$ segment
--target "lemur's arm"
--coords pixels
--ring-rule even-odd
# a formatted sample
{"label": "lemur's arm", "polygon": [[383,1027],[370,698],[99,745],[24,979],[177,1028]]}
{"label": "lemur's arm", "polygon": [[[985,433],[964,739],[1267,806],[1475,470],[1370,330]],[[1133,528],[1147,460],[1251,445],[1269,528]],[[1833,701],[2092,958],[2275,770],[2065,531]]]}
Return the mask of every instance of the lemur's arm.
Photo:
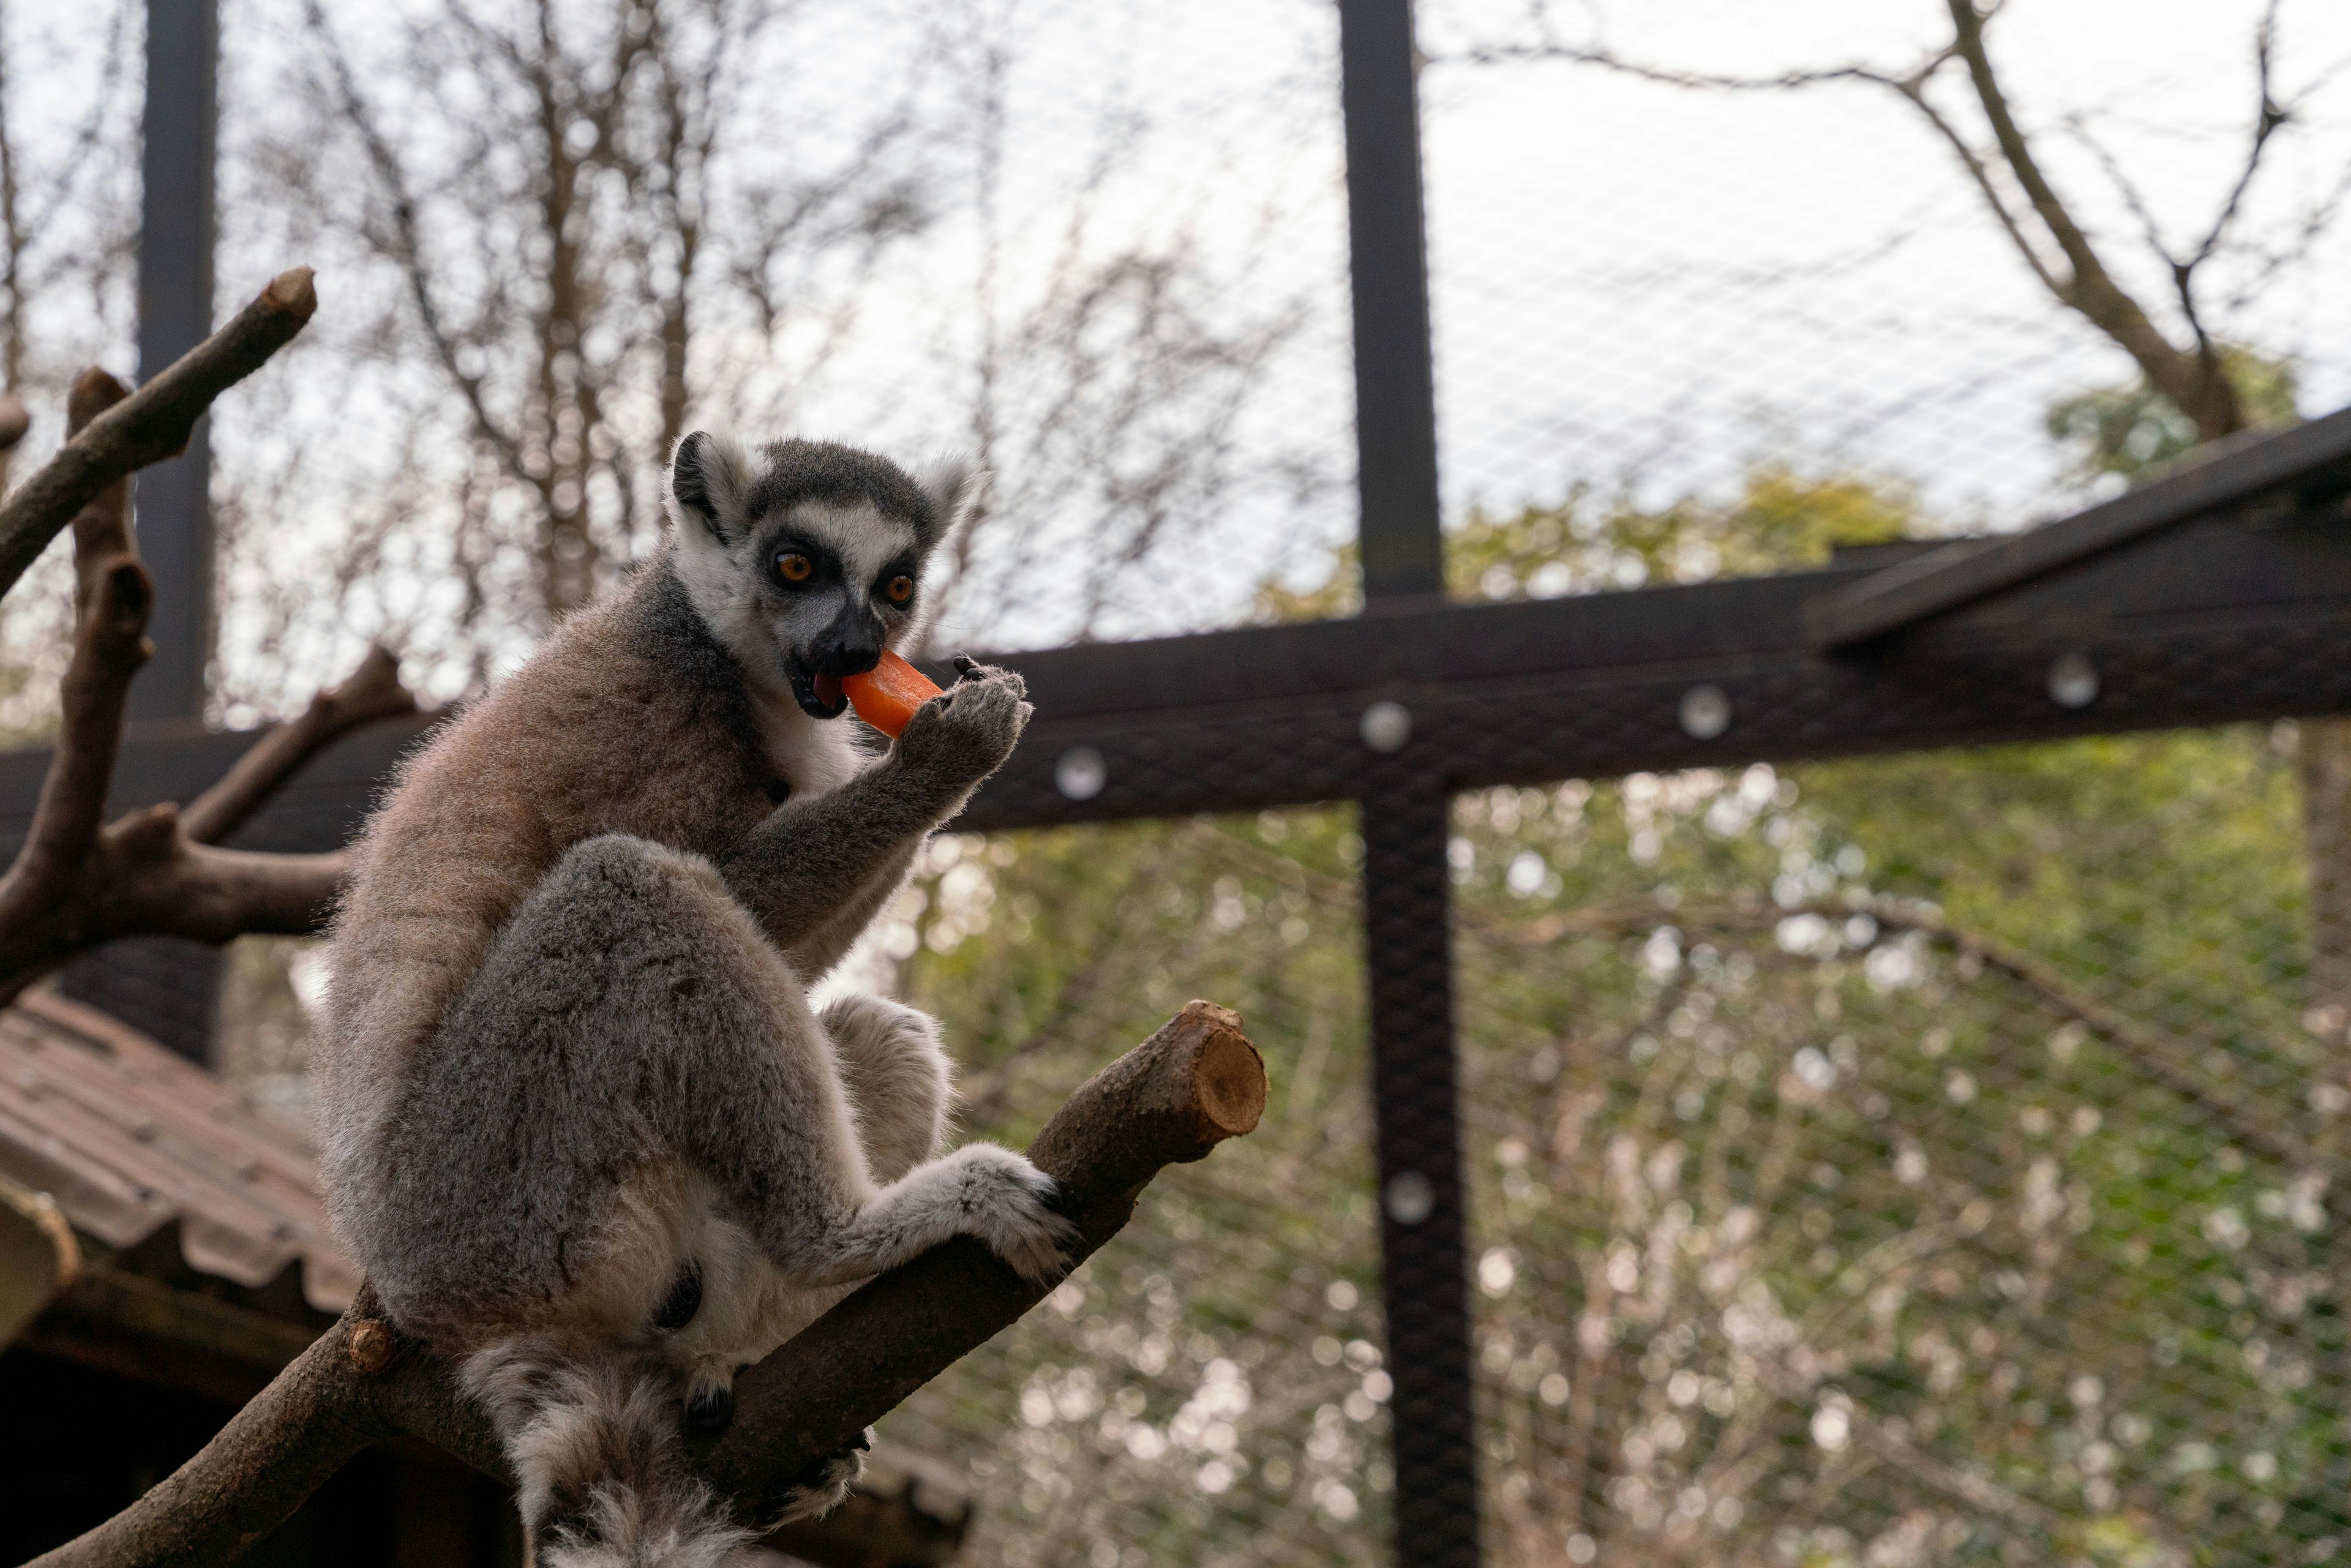
{"label": "lemur's arm", "polygon": [[811,983],[840,964],[879,913],[904,884],[923,839],[919,837],[902,843],[878,873],[856,889],[836,913],[786,950],[796,972]]}
{"label": "lemur's arm", "polygon": [[768,816],[718,867],[730,889],[810,979],[838,960],[864,922],[850,918],[861,903],[867,919],[896,882],[881,885],[894,863],[902,865],[920,839],[958,810],[970,794],[1008,755],[1030,712],[1019,675],[977,665],[966,680],[919,709],[888,755],[836,791],[788,802]]}

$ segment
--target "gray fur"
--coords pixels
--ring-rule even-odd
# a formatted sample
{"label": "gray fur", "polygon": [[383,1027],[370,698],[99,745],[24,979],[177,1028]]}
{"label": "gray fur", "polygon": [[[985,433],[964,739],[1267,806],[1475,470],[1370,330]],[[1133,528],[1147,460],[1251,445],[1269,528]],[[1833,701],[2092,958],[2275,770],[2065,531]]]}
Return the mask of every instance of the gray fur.
{"label": "gray fur", "polygon": [[[335,972],[317,1059],[331,1213],[394,1320],[461,1359],[523,1476],[526,1521],[542,1568],[697,1568],[733,1549],[735,1527],[674,1458],[681,1406],[723,1419],[735,1367],[759,1359],[859,1282],[957,1234],[977,1237],[1030,1279],[1053,1278],[1073,1232],[1052,1210],[1052,1183],[1019,1154],[981,1143],[943,1155],[952,1084],[936,1023],[893,1001],[848,996],[814,1015],[806,998],[896,891],[921,844],[1008,756],[1029,714],[1018,676],[986,669],[927,705],[886,750],[810,706],[810,679],[909,634],[923,607],[878,595],[893,572],[919,577],[930,549],[978,504],[979,476],[952,466],[921,481],[853,449],[783,442],[752,458],[701,434],[681,444],[671,477],[674,538],[620,599],[574,618],[528,667],[434,738],[370,825],[337,931]],[[783,1502],[820,1512],[853,1479],[861,1461],[845,1450]],[[780,547],[822,554],[828,580],[789,593],[769,568]]]}

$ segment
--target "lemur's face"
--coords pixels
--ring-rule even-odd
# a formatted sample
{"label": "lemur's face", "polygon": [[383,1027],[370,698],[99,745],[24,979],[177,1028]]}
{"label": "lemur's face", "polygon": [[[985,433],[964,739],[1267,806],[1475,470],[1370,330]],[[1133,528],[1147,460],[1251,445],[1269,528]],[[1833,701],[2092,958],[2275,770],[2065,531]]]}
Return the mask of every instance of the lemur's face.
{"label": "lemur's face", "polygon": [[838,504],[808,501],[757,524],[750,562],[758,586],[758,616],[801,709],[819,719],[837,716],[846,705],[841,678],[871,670],[909,624],[916,605],[925,555],[914,528],[868,503]]}
{"label": "lemur's face", "polygon": [[752,456],[699,432],[681,442],[670,475],[670,499],[678,528],[678,571],[705,621],[758,682],[787,686],[803,712],[821,720],[838,716],[847,705],[841,680],[873,668],[883,651],[905,642],[923,616],[925,566],[939,540],[972,508],[979,488],[976,474],[953,465],[920,483],[885,460],[848,447],[797,441],[774,444]]}

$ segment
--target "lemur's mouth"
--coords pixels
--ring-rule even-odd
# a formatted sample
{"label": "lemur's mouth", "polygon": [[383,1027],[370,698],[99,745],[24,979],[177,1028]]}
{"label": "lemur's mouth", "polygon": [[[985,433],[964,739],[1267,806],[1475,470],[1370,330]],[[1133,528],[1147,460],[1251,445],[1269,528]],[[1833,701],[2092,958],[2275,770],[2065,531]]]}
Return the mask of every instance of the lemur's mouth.
{"label": "lemur's mouth", "polygon": [[788,674],[795,699],[805,713],[815,719],[825,720],[839,716],[848,705],[841,677],[808,671],[797,659],[788,661]]}

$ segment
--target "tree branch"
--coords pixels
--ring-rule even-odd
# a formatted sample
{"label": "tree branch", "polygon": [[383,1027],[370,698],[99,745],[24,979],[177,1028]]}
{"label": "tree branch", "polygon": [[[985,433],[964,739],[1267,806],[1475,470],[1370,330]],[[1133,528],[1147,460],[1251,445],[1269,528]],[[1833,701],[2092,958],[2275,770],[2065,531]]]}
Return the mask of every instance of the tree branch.
{"label": "tree branch", "polygon": [[[2033,275],[2059,303],[2079,314],[2132,358],[2149,383],[2195,422],[2204,440],[2235,433],[2247,423],[2243,404],[2204,325],[2191,279],[2196,267],[2220,247],[2236,219],[2272,135],[2292,120],[2298,99],[2280,104],[2272,91],[2275,5],[2268,6],[2255,36],[2260,107],[2244,165],[2202,243],[2187,258],[2172,258],[2142,210],[2152,249],[2169,269],[2175,292],[2196,343],[2185,350],[2171,340],[2134,296],[2115,280],[2088,235],[2047,177],[2013,113],[1984,44],[1984,28],[2000,6],[1946,0],[1954,30],[1951,41],[1904,75],[1861,63],[1753,77],[1684,71],[1628,61],[1601,47],[1574,44],[1556,36],[1539,0],[1532,9],[1540,27],[1535,42],[1471,47],[1449,57],[1478,65],[1552,58],[1590,65],[1665,86],[1744,92],[1793,89],[1842,82],[1864,82],[1894,89],[1913,106],[1954,152],[1994,218]],[[1979,151],[1926,92],[1940,68],[1954,58],[1963,63],[1997,150],[1996,157]],[[1994,166],[2004,166],[2024,196],[2029,220],[1993,179]],[[2044,254],[2031,225],[2064,257],[2062,268]],[[2135,210],[2145,206],[2099,150]],[[2314,211],[2313,222],[2321,228],[2333,215],[2332,202]]]}
{"label": "tree branch", "polygon": [[316,695],[300,716],[270,728],[214,784],[187,807],[181,816],[181,830],[193,843],[216,844],[235,831],[312,756],[350,730],[375,720],[416,712],[417,701],[400,681],[398,659],[382,647],[373,647],[343,684]]}
{"label": "tree branch", "polygon": [[[110,1521],[36,1560],[28,1568],[190,1568],[233,1563],[365,1447],[402,1437],[422,1439],[494,1476],[507,1473],[489,1423],[456,1393],[444,1365],[418,1344],[392,1340],[367,1291],[354,1306],[184,1466]],[[694,1445],[698,1464],[739,1512],[750,1518],[814,1459],[840,1448],[903,1399],[1035,1305],[1044,1296],[976,1241],[955,1240],[864,1286],[737,1381],[737,1419],[723,1437]],[[1081,1231],[1081,1257],[1102,1247],[1124,1224],[1143,1186],[1165,1166],[1202,1159],[1217,1143],[1255,1128],[1267,1089],[1261,1060],[1231,1011],[1196,1000],[1150,1039],[1084,1083],[1044,1127],[1029,1154],[1061,1184],[1064,1211]]]}
{"label": "tree branch", "polygon": [[144,634],[154,592],[130,531],[128,473],[139,464],[169,454],[215,395],[297,331],[315,305],[307,270],[284,273],[251,308],[134,394],[101,370],[84,372],[68,395],[68,441],[59,455],[0,511],[0,524],[49,516],[41,508],[78,495],[72,518],[76,576],[74,647],[61,689],[60,733],[24,845],[0,883],[0,1003],[74,954],[123,936],[171,934],[217,944],[248,933],[297,934],[316,930],[331,906],[346,868],[343,855],[270,855],[214,848],[319,748],[362,722],[414,708],[389,653],[374,650],[345,685],[319,695],[301,716],[265,736],[183,816],[173,805],[149,807],[107,825],[103,816],[117,761],[130,683],[152,652]]}
{"label": "tree branch", "polygon": [[127,398],[97,416],[0,506],[0,594],[5,594],[59,531],[110,484],[184,449],[196,422],[220,394],[256,370],[298,332],[317,308],[310,269],[298,267],[279,275],[235,319]]}

